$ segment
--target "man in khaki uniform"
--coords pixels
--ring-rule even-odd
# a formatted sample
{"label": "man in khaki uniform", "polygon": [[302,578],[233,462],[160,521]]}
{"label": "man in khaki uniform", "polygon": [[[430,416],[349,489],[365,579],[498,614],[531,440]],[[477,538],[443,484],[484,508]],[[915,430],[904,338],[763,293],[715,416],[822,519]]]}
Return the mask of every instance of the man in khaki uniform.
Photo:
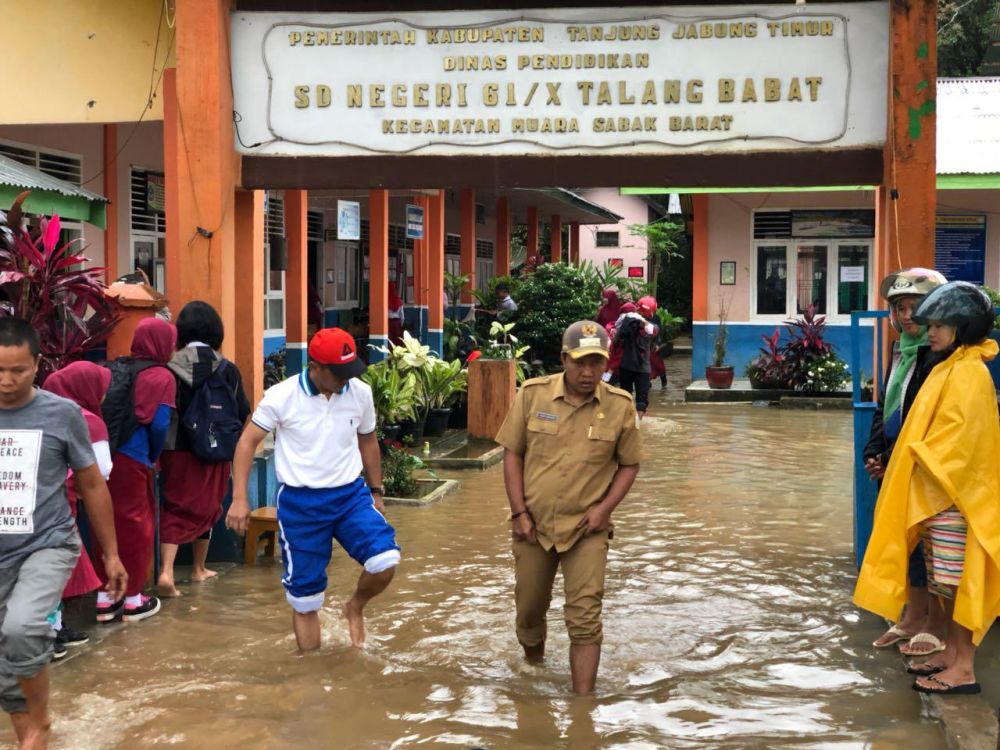
{"label": "man in khaki uniform", "polygon": [[511,512],[516,578],[516,633],[528,660],[539,661],[544,657],[547,613],[557,567],[562,567],[565,587],[564,615],[571,642],[570,662],[574,692],[585,694],[594,690],[602,640],[601,614],[607,555],[611,533],[610,515],[628,492],[638,472],[641,446],[636,412],[631,394],[602,382],[610,344],[605,329],[594,321],[579,321],[565,330],[562,346],[564,373],[525,381],[495,440],[505,447],[504,476]]}

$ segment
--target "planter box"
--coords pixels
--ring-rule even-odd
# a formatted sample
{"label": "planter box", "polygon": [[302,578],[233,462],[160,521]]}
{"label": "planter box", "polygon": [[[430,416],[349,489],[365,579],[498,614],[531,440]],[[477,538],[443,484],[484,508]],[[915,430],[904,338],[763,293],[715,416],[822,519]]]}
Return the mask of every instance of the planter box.
{"label": "planter box", "polygon": [[456,490],[459,486],[459,481],[451,479],[417,479],[421,494],[417,497],[403,498],[387,496],[382,499],[386,506],[423,506],[432,504],[440,500],[445,496]]}
{"label": "planter box", "polygon": [[516,392],[516,362],[512,360],[488,360],[480,358],[472,362],[469,367],[468,390],[468,433],[471,438],[477,439],[494,440],[513,402]]}

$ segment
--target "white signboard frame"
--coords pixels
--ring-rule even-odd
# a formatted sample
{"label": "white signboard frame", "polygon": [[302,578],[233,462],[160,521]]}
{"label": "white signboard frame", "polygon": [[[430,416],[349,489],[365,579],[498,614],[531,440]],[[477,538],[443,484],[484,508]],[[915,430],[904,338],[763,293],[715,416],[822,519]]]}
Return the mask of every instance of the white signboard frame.
{"label": "white signboard frame", "polygon": [[469,154],[621,154],[783,150],[877,146],[885,140],[889,10],[886,1],[798,6],[786,5],[424,12],[404,13],[233,13],[232,18],[232,72],[241,151],[260,155]]}
{"label": "white signboard frame", "polygon": [[356,241],[361,239],[361,220],[360,203],[356,201],[337,200],[337,240],[354,240]]}

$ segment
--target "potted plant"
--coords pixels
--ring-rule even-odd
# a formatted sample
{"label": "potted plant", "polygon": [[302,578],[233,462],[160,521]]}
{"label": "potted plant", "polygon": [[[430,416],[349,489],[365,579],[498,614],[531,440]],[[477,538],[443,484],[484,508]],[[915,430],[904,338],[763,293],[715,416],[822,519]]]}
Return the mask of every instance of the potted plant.
{"label": "potted plant", "polygon": [[384,438],[391,441],[399,440],[402,421],[414,419],[416,403],[416,380],[412,373],[404,374],[386,362],[381,362],[368,368],[362,378],[372,389],[378,429]]}
{"label": "potted plant", "polygon": [[657,351],[661,358],[667,358],[673,351],[673,339],[677,336],[685,322],[685,318],[673,315],[665,308],[661,307],[656,310],[657,323],[659,327],[659,332],[656,344]]}
{"label": "potted plant", "polygon": [[423,387],[428,411],[424,431],[424,435],[435,436],[443,435],[448,426],[456,383],[461,379],[462,368],[460,361],[456,359],[449,363],[441,360],[432,360],[422,372]]}
{"label": "potted plant", "polygon": [[734,378],[734,370],[733,366],[725,364],[727,350],[728,330],[727,325],[729,310],[729,303],[724,299],[720,298],[718,314],[719,326],[715,336],[713,363],[705,368],[706,379],[710,388],[717,389],[730,389]]}
{"label": "potted plant", "polygon": [[783,350],[779,343],[781,332],[777,327],[771,336],[761,336],[766,346],[760,348],[760,354],[748,364],[745,372],[753,389],[788,389],[788,368]]}

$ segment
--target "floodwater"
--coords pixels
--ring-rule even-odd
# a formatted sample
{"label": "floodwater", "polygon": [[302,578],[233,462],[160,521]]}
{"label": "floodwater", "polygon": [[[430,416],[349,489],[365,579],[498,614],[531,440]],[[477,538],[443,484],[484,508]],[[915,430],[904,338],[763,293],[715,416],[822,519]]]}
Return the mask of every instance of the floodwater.
{"label": "floodwater", "polygon": [[501,469],[461,474],[463,489],[430,508],[389,508],[405,557],[391,590],[370,606],[368,649],[352,650],[337,608],[350,589],[358,570],[339,549],[334,556],[321,653],[297,656],[275,563],[235,569],[213,582],[194,587],[150,621],[118,628],[53,671],[54,746],[79,750],[168,746],[202,748],[622,748],[940,748],[944,743],[937,725],[921,716],[921,705],[895,654],[873,652],[869,644],[880,632],[880,622],[852,608],[850,414],[733,406],[672,406],[662,402],[643,423],[648,454],[635,487],[618,511],[607,582],[604,653],[596,696],[572,698],[560,596],[553,603],[547,664],[523,664],[513,631],[513,582]]}

